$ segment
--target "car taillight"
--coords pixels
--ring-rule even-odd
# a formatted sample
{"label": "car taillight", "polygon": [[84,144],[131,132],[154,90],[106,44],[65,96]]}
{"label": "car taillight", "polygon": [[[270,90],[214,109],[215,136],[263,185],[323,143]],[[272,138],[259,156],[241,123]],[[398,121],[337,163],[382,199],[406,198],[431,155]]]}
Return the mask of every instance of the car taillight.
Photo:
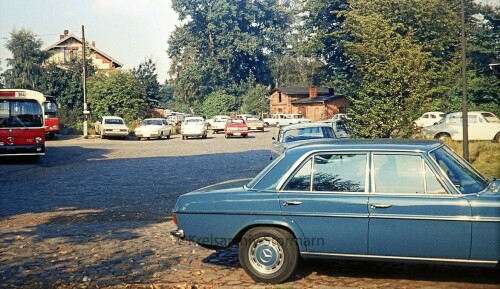
{"label": "car taillight", "polygon": [[172,216],[174,224],[177,225],[178,225],[177,218],[175,213],[174,212]]}

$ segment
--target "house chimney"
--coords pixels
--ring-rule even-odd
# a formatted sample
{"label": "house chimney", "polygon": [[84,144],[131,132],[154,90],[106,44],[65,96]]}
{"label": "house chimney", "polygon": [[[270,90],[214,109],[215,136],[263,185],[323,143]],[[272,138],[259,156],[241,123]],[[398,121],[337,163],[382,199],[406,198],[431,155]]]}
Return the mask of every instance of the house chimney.
{"label": "house chimney", "polygon": [[317,87],[313,85],[311,87],[310,85],[309,92],[309,98],[312,99],[316,98],[317,96]]}
{"label": "house chimney", "polygon": [[60,36],[60,40],[68,36],[69,32],[69,30],[65,29],[63,33],[65,34],[61,35]]}

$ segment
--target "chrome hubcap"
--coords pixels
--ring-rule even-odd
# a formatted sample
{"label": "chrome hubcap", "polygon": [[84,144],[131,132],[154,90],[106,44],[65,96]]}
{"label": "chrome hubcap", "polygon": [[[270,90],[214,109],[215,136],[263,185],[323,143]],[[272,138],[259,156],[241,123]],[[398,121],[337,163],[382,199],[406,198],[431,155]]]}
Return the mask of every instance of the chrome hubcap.
{"label": "chrome hubcap", "polygon": [[282,246],[274,239],[269,237],[261,237],[253,241],[249,249],[250,262],[253,268],[260,273],[265,274],[271,274],[276,272],[282,267],[284,258],[284,254]]}

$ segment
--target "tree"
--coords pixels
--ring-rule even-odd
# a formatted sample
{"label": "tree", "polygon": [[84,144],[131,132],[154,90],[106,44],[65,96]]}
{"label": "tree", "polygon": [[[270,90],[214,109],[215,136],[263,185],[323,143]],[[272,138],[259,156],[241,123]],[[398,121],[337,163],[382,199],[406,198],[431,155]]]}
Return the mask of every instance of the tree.
{"label": "tree", "polygon": [[138,68],[133,68],[132,72],[139,81],[144,87],[146,91],[146,95],[148,102],[151,107],[157,106],[161,100],[160,89],[160,85],[157,78],[156,68],[156,64],[152,60],[151,58],[147,58],[142,62],[140,63]]}
{"label": "tree", "polygon": [[222,88],[238,84],[247,79],[250,74],[254,75],[258,83],[267,84],[271,83],[271,73],[268,63],[269,55],[286,46],[283,30],[289,25],[289,18],[284,7],[287,1],[267,0],[252,1],[248,0],[173,0],[172,7],[179,15],[180,20],[186,20],[182,26],[176,28],[169,40],[168,54],[172,60],[171,73],[172,83],[175,87],[175,96],[192,106],[196,103],[202,103],[204,98],[212,92]]}
{"label": "tree", "polygon": [[301,13],[304,23],[301,28],[304,32],[307,40],[302,46],[305,55],[316,58],[325,64],[318,69],[322,69],[326,76],[322,78],[322,81],[334,81],[341,90],[343,82],[348,82],[352,74],[353,65],[350,61],[343,44],[346,35],[341,33],[346,16],[346,12],[350,9],[349,0],[307,0],[304,9]]}
{"label": "tree", "polygon": [[108,76],[104,74],[99,73],[90,78],[87,83],[88,93],[87,92],[88,100],[93,117],[99,118],[105,115],[114,115],[122,117],[127,121],[131,121],[144,118],[148,112],[148,108],[146,95],[146,91],[139,81],[135,78],[133,74],[129,72],[115,71]]}
{"label": "tree", "polygon": [[263,85],[255,83],[255,78],[251,76],[242,86],[244,91],[243,93],[241,106],[239,110],[241,114],[242,113],[260,115],[261,113],[269,111],[269,103],[266,97],[268,89]]}
{"label": "tree", "polygon": [[422,47],[415,42],[412,33],[399,34],[401,24],[391,22],[383,12],[386,5],[392,5],[392,1],[376,0],[368,2],[353,0],[353,8],[347,16],[345,24],[351,36],[352,41],[345,41],[344,44],[351,60],[355,63],[354,84],[352,89],[356,94],[352,96],[352,124],[357,135],[363,137],[375,138],[386,137],[409,137],[412,132],[412,122],[429,104],[430,78],[428,69],[431,56],[429,52],[424,52]]}
{"label": "tree", "polygon": [[3,75],[6,87],[28,89],[32,89],[37,90],[41,82],[40,77],[42,73],[42,64],[48,57],[48,53],[41,50],[42,40],[36,38],[36,35],[31,31],[26,29],[16,30],[14,29],[10,34],[10,38],[7,40],[6,47],[12,54],[12,58],[7,58],[7,66],[8,68]]}
{"label": "tree", "polygon": [[216,91],[206,97],[205,101],[203,103],[203,113],[208,119],[216,115],[222,115],[220,114],[228,115],[230,112],[235,111],[236,105],[236,97],[232,95],[226,94],[222,91]]}

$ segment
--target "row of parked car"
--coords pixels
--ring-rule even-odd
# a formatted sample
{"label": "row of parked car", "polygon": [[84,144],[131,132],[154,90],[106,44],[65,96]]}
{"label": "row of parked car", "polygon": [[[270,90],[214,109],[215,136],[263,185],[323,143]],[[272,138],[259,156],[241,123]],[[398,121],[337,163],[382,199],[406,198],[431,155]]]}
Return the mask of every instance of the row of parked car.
{"label": "row of parked car", "polygon": [[[201,138],[206,138],[209,130],[215,133],[224,132],[226,138],[236,136],[247,137],[250,130],[255,130],[264,131],[264,123],[258,116],[248,115],[239,115],[234,119],[227,116],[217,116],[208,120],[198,116],[183,117],[180,130],[183,140],[194,137]],[[147,118],[142,121],[141,126],[136,128],[134,132],[138,140],[145,139],[155,139],[170,138],[173,132],[173,127],[168,119],[164,118]],[[113,137],[126,138],[129,133],[129,129],[122,118],[117,116],[104,116],[101,120],[95,123],[95,130],[102,138]]]}

